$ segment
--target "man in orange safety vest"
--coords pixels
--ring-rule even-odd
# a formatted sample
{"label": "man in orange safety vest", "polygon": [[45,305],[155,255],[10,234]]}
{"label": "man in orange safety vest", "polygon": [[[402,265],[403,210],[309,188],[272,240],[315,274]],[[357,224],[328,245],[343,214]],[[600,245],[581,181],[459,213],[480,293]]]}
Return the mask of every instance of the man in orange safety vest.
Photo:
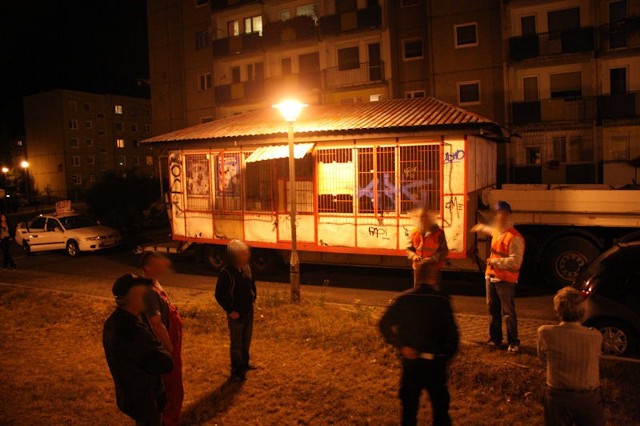
{"label": "man in orange safety vest", "polygon": [[444,231],[436,224],[433,214],[425,208],[418,209],[419,217],[418,227],[411,232],[409,245],[407,248],[407,257],[412,261],[412,265],[414,272],[414,287],[424,284],[438,287],[440,283],[440,277],[441,271],[444,265],[444,261],[449,251]]}

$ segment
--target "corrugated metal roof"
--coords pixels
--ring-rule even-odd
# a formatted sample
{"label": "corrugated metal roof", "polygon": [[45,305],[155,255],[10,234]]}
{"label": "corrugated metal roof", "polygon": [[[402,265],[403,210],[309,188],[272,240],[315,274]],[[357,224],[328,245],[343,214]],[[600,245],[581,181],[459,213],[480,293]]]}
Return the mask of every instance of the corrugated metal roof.
{"label": "corrugated metal roof", "polygon": [[[285,158],[289,157],[288,145],[277,145],[273,146],[262,146],[257,148],[245,161],[246,163]],[[312,150],[315,144],[313,143],[294,144],[294,158],[299,159],[303,158],[308,153]]]}
{"label": "corrugated metal roof", "polygon": [[[305,109],[295,123],[295,133],[354,133],[373,130],[389,131],[393,129],[408,128],[416,129],[443,128],[449,129],[475,127],[486,125],[500,129],[497,124],[486,118],[435,98],[419,98],[408,100],[404,99],[343,105],[312,105]],[[266,108],[261,110],[224,118],[150,138],[142,142],[163,142],[233,138],[242,138],[283,134],[287,134],[287,124],[278,111],[272,108]]]}

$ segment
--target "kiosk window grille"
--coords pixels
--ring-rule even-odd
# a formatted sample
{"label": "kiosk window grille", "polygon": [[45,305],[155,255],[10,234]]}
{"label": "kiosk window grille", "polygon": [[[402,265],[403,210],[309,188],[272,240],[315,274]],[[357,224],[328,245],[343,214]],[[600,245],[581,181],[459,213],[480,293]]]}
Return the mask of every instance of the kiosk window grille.
{"label": "kiosk window grille", "polygon": [[404,214],[418,207],[425,207],[435,210],[440,210],[440,153],[439,145],[419,145],[417,146],[401,146],[399,149],[400,153],[399,157],[400,201],[400,213]]}
{"label": "kiosk window grille", "polygon": [[210,190],[211,180],[209,156],[206,154],[190,154],[185,156],[186,176],[186,198],[187,210],[204,211],[209,211],[211,207]]}
{"label": "kiosk window grille", "polygon": [[353,213],[355,186],[355,167],[352,148],[344,148],[332,149],[320,149],[316,151],[318,184],[318,211],[321,213]]}
{"label": "kiosk window grille", "polygon": [[[271,212],[275,211],[273,202],[274,198],[274,166],[272,161],[259,161],[246,164],[246,179],[245,186],[246,188],[245,207],[247,211],[266,211]],[[248,157],[250,153],[244,155]]]}
{"label": "kiosk window grille", "polygon": [[215,156],[216,174],[215,201],[215,210],[222,211],[242,211],[242,165],[240,153],[222,153]]}
{"label": "kiosk window grille", "polygon": [[[299,213],[314,213],[313,176],[313,157],[309,154],[302,158],[295,160],[296,176],[296,211]],[[288,157],[282,159],[274,160],[277,166],[278,188],[278,212],[290,212],[290,189],[289,180]]]}
{"label": "kiosk window grille", "polygon": [[358,213],[373,213],[396,212],[396,187],[395,164],[395,147],[378,147],[374,148],[358,148]]}

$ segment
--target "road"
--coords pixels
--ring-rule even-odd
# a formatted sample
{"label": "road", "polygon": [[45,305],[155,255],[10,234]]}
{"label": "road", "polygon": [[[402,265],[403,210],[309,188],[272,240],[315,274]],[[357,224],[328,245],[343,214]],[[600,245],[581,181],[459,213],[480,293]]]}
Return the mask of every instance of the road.
{"label": "road", "polygon": [[[352,303],[357,300],[364,305],[385,306],[398,292],[411,287],[411,272],[406,270],[308,265],[301,265],[302,296],[323,297],[325,301],[337,303]],[[114,279],[121,274],[138,270],[137,256],[125,248],[90,254],[83,254],[73,259],[62,252],[37,253],[25,257],[19,247],[14,245],[13,252],[18,268],[18,273],[0,271],[0,281],[19,285],[21,280],[27,280],[20,272],[36,274],[42,287],[49,274],[59,280],[66,275],[71,282],[90,285],[92,278],[103,283]],[[443,289],[451,295],[455,312],[460,314],[485,315],[484,283],[480,276],[460,273],[445,273],[443,279]],[[215,275],[206,264],[195,262],[192,257],[173,257],[175,273],[162,282],[166,286],[205,291],[212,291],[215,284]],[[555,320],[552,308],[552,294],[529,286],[519,285],[516,303],[519,317],[544,320]],[[260,277],[259,286],[266,290],[273,289],[286,293],[287,273],[276,276]],[[108,289],[102,288],[101,295],[108,296]]]}

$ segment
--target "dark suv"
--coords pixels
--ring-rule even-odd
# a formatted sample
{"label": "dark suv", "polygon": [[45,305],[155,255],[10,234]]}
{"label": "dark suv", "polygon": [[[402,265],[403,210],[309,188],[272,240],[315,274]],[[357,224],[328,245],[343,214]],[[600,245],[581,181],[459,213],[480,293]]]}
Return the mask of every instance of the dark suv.
{"label": "dark suv", "polygon": [[586,312],[583,323],[599,330],[603,335],[603,353],[615,355],[628,355],[636,353],[640,336],[640,242],[631,242],[618,244],[603,254],[587,267],[580,275],[574,285],[586,297]]}

